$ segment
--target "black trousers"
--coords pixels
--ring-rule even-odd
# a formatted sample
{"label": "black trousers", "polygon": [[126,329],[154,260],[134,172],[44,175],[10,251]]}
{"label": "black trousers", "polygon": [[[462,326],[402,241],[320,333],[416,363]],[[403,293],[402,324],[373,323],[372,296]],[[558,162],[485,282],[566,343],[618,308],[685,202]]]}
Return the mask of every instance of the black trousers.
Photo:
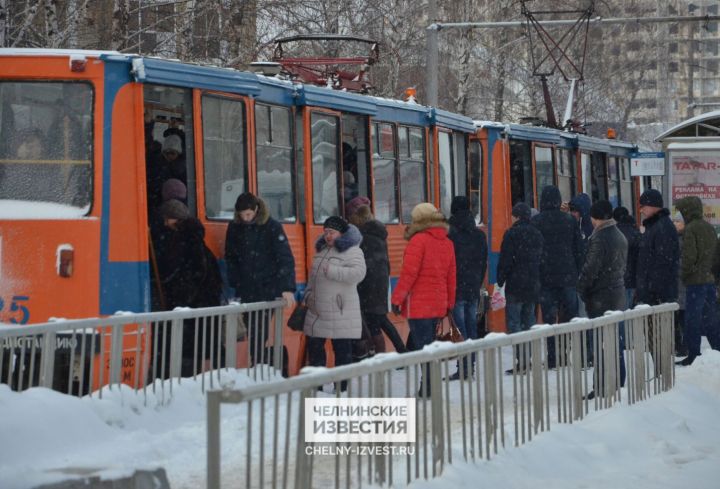
{"label": "black trousers", "polygon": [[383,332],[389,338],[397,352],[402,353],[406,352],[407,350],[403,341],[400,335],[395,327],[385,314],[378,314],[364,313],[363,318],[372,336],[376,336]]}

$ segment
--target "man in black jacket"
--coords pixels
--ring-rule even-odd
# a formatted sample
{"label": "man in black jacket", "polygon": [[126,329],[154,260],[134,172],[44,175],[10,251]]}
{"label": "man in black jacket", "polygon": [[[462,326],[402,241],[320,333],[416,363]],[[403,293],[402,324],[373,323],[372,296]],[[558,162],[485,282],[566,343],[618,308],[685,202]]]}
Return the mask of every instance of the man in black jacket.
{"label": "man in black jacket", "polygon": [[678,297],[678,267],[680,255],[678,233],[669,216],[669,210],[663,207],[662,195],[656,189],[649,189],[642,194],[639,201],[645,231],[640,241],[638,255],[636,282],[636,298],[638,302],[653,305],[676,301]]}
{"label": "man in black jacket", "polygon": [[[456,302],[453,311],[453,317],[458,328],[465,339],[478,339],[478,331],[476,318],[481,288],[485,277],[488,252],[486,234],[478,228],[470,208],[469,200],[464,196],[455,196],[451,204],[451,216],[449,220],[450,228],[448,235],[454,246],[456,263]],[[457,372],[452,376],[451,380],[459,379],[461,375],[460,367]],[[467,373],[467,362],[463,362],[464,373]],[[475,357],[473,354],[472,363],[474,368]]]}
{"label": "man in black jacket", "polygon": [[[678,280],[680,253],[678,233],[669,216],[669,210],[663,207],[663,201],[661,193],[654,189],[647,189],[641,196],[639,200],[641,214],[645,231],[642,236],[639,247],[636,280],[636,303],[642,303],[650,305],[656,305],[667,302],[674,302],[678,300]],[[655,326],[650,322],[648,326],[648,345],[654,345]],[[660,375],[661,370],[658,364],[654,362],[656,375]],[[650,348],[650,352],[655,360],[654,349]]]}
{"label": "man in black jacket", "polygon": [[[566,322],[578,315],[578,301],[576,289],[578,275],[584,256],[584,246],[579,226],[574,218],[560,209],[562,202],[560,191],[556,186],[546,186],[542,192],[540,202],[540,214],[534,217],[531,222],[540,232],[544,240],[544,244],[540,270],[541,284],[540,302],[543,322],[549,324]],[[554,368],[556,363],[554,338],[548,338],[548,363],[550,368]]]}
{"label": "man in black jacket", "polygon": [[[229,284],[243,303],[271,301],[279,297],[284,299],[287,307],[294,306],[295,278],[295,262],[285,233],[280,223],[271,218],[263,200],[250,193],[243,193],[237,199],[235,206],[235,218],[228,226],[226,235],[225,252]],[[250,343],[251,361],[254,365],[259,355],[264,355],[264,344],[268,337],[270,315],[268,311],[256,316],[257,321],[248,324],[248,339]]]}
{"label": "man in black jacket", "polygon": [[[528,205],[522,202],[515,205],[512,210],[512,218],[513,224],[506,232],[503,238],[497,270],[498,285],[505,286],[506,305],[505,309],[507,330],[509,334],[526,331],[535,323],[535,308],[540,292],[540,267],[544,246],[544,239],[540,232],[530,224],[531,209]],[[516,349],[516,366],[523,371],[525,366]]]}
{"label": "man in black jacket", "polygon": [[[626,302],[625,297],[624,279],[628,246],[627,241],[615,224],[612,206],[608,200],[600,200],[593,204],[590,211],[591,220],[594,230],[589,239],[585,261],[580,274],[577,289],[587,308],[588,316],[592,318],[601,317],[607,310],[624,310]],[[619,344],[620,386],[624,385],[625,375],[623,328],[619,328]],[[602,386],[604,379],[600,372],[602,368],[596,368],[594,378],[596,389],[587,396],[592,399],[596,391],[606,394],[611,390]],[[612,369],[613,363],[603,367]],[[602,348],[602,341],[597,347]]]}

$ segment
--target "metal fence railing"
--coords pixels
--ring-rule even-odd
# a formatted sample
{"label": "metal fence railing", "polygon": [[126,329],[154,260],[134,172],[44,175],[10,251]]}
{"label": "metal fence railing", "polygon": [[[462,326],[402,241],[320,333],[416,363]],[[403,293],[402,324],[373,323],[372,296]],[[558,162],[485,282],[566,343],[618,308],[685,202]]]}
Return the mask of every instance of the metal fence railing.
{"label": "metal fence railing", "polygon": [[[356,364],[328,369],[312,369],[290,379],[280,379],[235,390],[209,390],[207,401],[208,448],[207,453],[207,489],[240,485],[246,488],[271,488],[360,487],[364,484],[396,486],[441,475],[444,465],[458,459],[469,461],[487,459],[509,444],[520,446],[556,423],[570,423],[581,420],[592,410],[605,409],[620,401],[625,391],[625,402],[632,404],[672,388],[674,383],[673,338],[675,303],[606,314],[595,319],[541,327],[513,335],[493,335],[485,339],[456,343],[437,343],[421,351],[380,356]],[[334,398],[416,398],[416,443],[383,450],[361,450],[359,443],[344,443],[345,450],[321,451],[322,444],[305,442],[305,399],[327,397],[332,384]],[[548,346],[551,342],[557,356],[557,368],[548,366]],[[468,367],[459,381],[450,381],[455,365]],[[233,411],[231,418],[223,418],[224,439],[220,424],[222,404]],[[626,373],[626,391],[621,390],[623,366]]]}
{"label": "metal fence railing", "polygon": [[172,385],[184,377],[200,378],[202,389],[216,387],[222,368],[246,368],[253,379],[268,379],[284,369],[283,346],[282,300],[270,302],[240,304],[198,309],[182,309],[166,312],[132,314],[120,313],[110,317],[75,320],[59,320],[47,323],[18,326],[0,325],[0,383],[8,384],[15,390],[23,390],[38,385],[74,395],[102,395],[102,387],[125,384],[137,390],[161,389],[162,399],[172,392]]}

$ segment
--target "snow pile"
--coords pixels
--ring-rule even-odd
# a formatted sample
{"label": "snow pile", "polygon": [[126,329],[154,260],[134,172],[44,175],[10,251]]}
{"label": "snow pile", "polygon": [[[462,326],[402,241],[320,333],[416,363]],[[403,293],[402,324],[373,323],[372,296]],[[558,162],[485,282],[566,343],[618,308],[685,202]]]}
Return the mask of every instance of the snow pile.
{"label": "snow pile", "polygon": [[[553,424],[550,432],[533,437],[533,441],[519,448],[509,446],[491,460],[470,464],[460,462],[462,455],[455,451],[455,466],[446,466],[444,476],[434,480],[413,482],[413,489],[497,487],[518,488],[541,486],[555,489],[625,487],[636,489],[688,487],[694,489],[717,488],[720,474],[720,426],[716,419],[720,408],[720,353],[706,349],[692,366],[677,369],[677,384],[672,391],[630,406],[623,403],[605,411],[591,412],[583,421],[570,425]],[[168,387],[136,393],[127,388],[104,390],[102,400],[96,397],[78,399],[41,388],[16,393],[0,384],[0,488],[5,489],[22,489],[65,478],[58,470],[70,468],[101,468],[106,476],[130,473],[137,469],[165,467],[172,489],[205,487],[206,442],[205,397],[201,391],[200,380],[183,379],[182,385],[173,385],[171,397]],[[224,471],[242,471],[238,462],[244,459],[244,443],[231,443],[233,439],[242,440],[248,420],[239,406],[224,405],[222,409],[222,456]],[[253,383],[244,373],[223,373],[222,385],[241,387]],[[512,390],[512,377],[505,376],[506,392]],[[323,460],[315,459],[316,470],[323,465]]]}
{"label": "snow pile", "polygon": [[413,489],[500,487],[507,489],[522,489],[539,486],[557,489],[593,488],[602,489],[610,487],[641,489],[673,488],[712,489],[719,487],[720,471],[720,423],[716,420],[720,408],[720,352],[705,350],[691,367],[677,368],[677,385],[669,392],[631,406],[622,403],[606,411],[591,412],[583,421],[570,425],[554,424],[550,431],[533,438],[531,442],[518,448],[510,447],[490,460],[471,464],[458,462],[446,467],[442,477],[427,481],[416,481],[409,486]]}

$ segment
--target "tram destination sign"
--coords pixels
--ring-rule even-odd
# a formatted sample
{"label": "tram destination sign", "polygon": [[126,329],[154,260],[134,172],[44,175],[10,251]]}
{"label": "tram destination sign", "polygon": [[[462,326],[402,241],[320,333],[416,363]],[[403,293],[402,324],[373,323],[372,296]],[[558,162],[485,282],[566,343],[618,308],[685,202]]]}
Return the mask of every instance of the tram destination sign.
{"label": "tram destination sign", "polygon": [[631,162],[631,176],[648,176],[665,175],[665,152],[636,152],[630,154]]}

